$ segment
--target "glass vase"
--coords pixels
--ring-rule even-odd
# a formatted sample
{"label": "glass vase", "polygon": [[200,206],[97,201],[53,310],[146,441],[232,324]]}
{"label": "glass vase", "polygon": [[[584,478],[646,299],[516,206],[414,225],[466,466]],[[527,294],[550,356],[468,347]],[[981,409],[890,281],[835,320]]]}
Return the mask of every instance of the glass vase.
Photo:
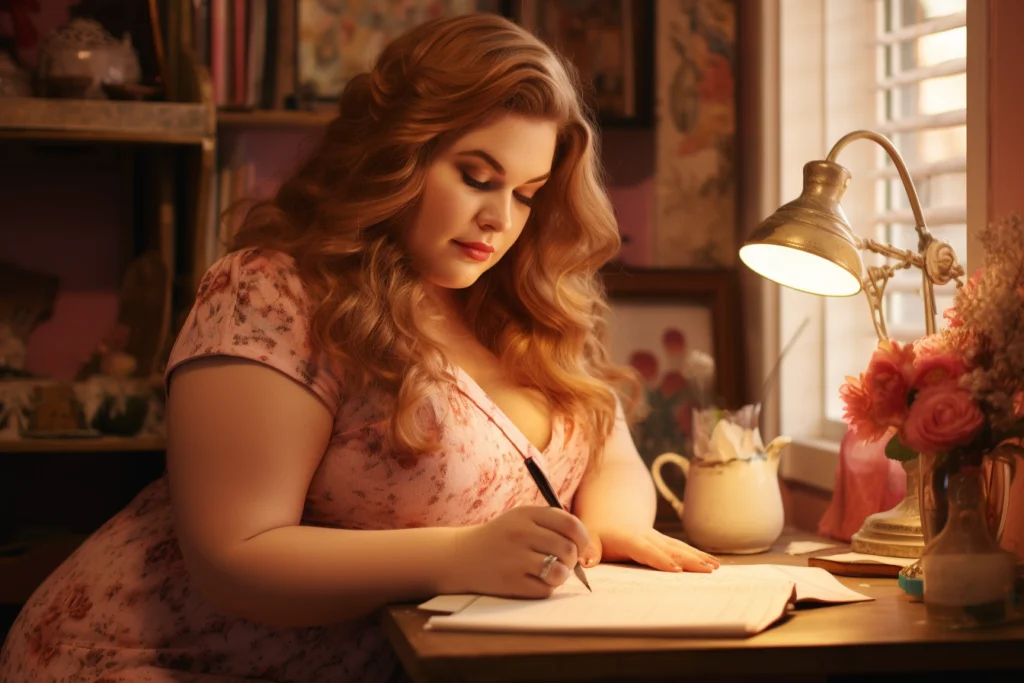
{"label": "glass vase", "polygon": [[981,467],[963,467],[954,471],[950,468],[946,481],[945,508],[947,512],[944,525],[925,547],[921,560],[924,577],[924,600],[929,620],[954,628],[974,627],[998,624],[1012,617],[1014,613],[1013,596],[1015,556],[1001,548],[991,532],[986,509],[985,487]]}

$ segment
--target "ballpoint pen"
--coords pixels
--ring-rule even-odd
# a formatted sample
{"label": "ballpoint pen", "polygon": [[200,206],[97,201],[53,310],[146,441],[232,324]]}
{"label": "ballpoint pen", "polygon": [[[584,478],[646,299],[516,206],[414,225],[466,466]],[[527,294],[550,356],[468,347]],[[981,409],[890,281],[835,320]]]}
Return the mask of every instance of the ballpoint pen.
{"label": "ballpoint pen", "polygon": [[[564,509],[543,472],[531,457],[527,457],[523,459],[527,468],[548,504],[553,507]],[[578,560],[573,570],[576,577],[592,592],[592,591],[581,564]]]}

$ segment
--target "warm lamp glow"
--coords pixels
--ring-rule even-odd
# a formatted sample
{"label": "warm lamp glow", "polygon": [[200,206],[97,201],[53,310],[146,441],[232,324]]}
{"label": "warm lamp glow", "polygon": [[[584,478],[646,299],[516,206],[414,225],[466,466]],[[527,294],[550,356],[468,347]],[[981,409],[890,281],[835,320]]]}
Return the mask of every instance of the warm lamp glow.
{"label": "warm lamp glow", "polygon": [[857,242],[840,203],[851,176],[845,168],[829,160],[808,162],[804,167],[802,192],[799,197],[781,207],[761,223],[739,251],[740,258],[751,270],[768,279],[790,288],[822,296],[851,296],[861,291],[863,266]]}
{"label": "warm lamp glow", "polygon": [[739,256],[746,266],[763,277],[787,287],[813,294],[825,296],[851,296],[861,292],[861,280],[855,275],[830,259],[787,246],[770,244],[748,244],[740,249]]}

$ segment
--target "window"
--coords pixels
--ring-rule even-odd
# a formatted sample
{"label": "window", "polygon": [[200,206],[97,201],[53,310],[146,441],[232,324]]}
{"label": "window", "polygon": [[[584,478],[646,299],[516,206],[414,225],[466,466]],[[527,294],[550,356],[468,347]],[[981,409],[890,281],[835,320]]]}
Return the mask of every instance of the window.
{"label": "window", "polygon": [[[803,164],[824,158],[839,137],[863,127],[889,136],[911,171],[930,232],[952,244],[962,264],[966,265],[966,101],[966,0],[777,0],[762,16],[762,38],[767,50],[777,49],[777,71],[774,75],[776,103],[768,96],[761,105],[778,110],[778,148],[763,143],[762,153],[770,156],[779,178],[765,181],[766,192],[775,193],[770,211],[800,194]],[[844,299],[822,298],[780,288],[766,311],[772,322],[766,328],[782,347],[806,318],[810,323],[779,372],[781,405],[778,430],[797,439],[783,468],[783,475],[831,490],[838,442],[845,430],[838,390],[846,375],[862,371],[877,341],[864,294]],[[881,148],[868,141],[854,141],[836,159],[853,175],[842,204],[856,234],[916,251],[917,241],[908,201],[892,162]],[[921,271],[911,268],[888,282],[884,312],[891,337],[907,340],[924,334],[923,304],[920,297]],[[952,285],[936,289],[937,310],[941,312],[952,302]],[[865,261],[882,258],[864,253]]]}
{"label": "window", "polygon": [[[876,120],[871,127],[890,138],[910,169],[930,232],[951,244],[961,260],[965,263],[967,242],[966,219],[966,0],[878,0],[864,4],[877,26],[875,62],[875,93],[862,93],[866,100],[876,100]],[[872,166],[860,181],[874,186],[874,215],[864,217],[865,223],[853,226],[858,233],[904,249],[917,250],[917,236],[907,194],[891,160],[883,150],[867,143],[854,143],[872,147]],[[862,366],[878,339],[864,310],[847,322],[848,306],[826,302],[826,328],[838,328],[826,350],[825,400],[827,420],[839,422],[843,413],[837,391],[845,376]],[[901,270],[887,285],[884,310],[890,337],[906,342],[926,333],[921,290],[921,272],[917,269]],[[935,290],[937,309],[940,313],[952,304],[953,284]],[[828,23],[834,30],[845,31],[851,25]],[[854,339],[853,345],[843,344],[844,339]]]}

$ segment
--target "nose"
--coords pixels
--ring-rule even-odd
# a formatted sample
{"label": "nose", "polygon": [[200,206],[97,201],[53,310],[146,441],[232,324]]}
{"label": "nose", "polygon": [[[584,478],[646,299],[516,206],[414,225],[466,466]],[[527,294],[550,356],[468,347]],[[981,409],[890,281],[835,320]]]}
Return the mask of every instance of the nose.
{"label": "nose", "polygon": [[510,230],[512,226],[512,204],[514,200],[511,193],[495,193],[483,206],[478,216],[478,221],[482,228],[493,231],[502,232]]}

